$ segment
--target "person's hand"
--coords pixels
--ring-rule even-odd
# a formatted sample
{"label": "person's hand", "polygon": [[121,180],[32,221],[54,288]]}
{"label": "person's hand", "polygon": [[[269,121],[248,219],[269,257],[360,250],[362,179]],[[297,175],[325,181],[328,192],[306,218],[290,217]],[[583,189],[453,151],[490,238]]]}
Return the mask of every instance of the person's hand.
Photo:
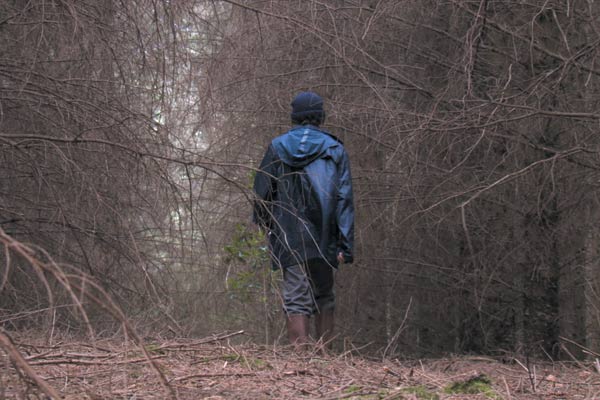
{"label": "person's hand", "polygon": [[345,258],[344,260],[344,256],[342,252],[339,252],[337,256],[337,259],[340,264],[344,264]]}

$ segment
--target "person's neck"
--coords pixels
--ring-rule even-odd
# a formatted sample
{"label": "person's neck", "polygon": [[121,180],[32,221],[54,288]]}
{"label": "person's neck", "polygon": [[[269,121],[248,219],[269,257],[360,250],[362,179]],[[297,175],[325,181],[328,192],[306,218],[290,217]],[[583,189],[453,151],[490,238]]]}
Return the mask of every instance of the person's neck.
{"label": "person's neck", "polygon": [[293,126],[294,128],[305,127],[311,127],[316,129],[320,129],[320,125],[317,125],[313,123],[309,123],[308,122],[304,123],[294,123]]}

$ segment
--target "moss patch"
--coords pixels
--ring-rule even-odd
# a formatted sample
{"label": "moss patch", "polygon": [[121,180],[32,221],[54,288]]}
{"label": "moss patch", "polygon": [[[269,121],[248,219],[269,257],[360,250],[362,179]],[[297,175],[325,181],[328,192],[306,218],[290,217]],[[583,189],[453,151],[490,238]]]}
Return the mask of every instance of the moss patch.
{"label": "moss patch", "polygon": [[162,354],[166,354],[166,352],[161,348],[160,344],[147,344],[145,347],[146,351],[149,353]]}
{"label": "moss patch", "polygon": [[448,394],[483,394],[487,397],[493,399],[498,399],[500,398],[493,389],[491,380],[485,375],[481,374],[473,377],[465,381],[452,383],[444,389],[444,392]]}
{"label": "moss patch", "polygon": [[422,400],[439,400],[439,396],[435,393],[428,390],[425,386],[419,385],[420,386],[415,386],[402,389],[402,392],[408,394],[414,394],[417,399]]}
{"label": "moss patch", "polygon": [[351,394],[361,390],[363,388],[360,386],[356,385],[352,385],[348,387],[342,391],[346,394]]}
{"label": "moss patch", "polygon": [[[379,389],[375,394],[366,388],[356,385],[351,385],[343,390],[344,397],[350,400],[379,400],[383,399],[390,400],[405,400],[409,398],[411,399],[426,400],[439,400],[438,394],[432,392],[422,385],[403,388],[397,388],[391,392],[389,389]],[[360,393],[365,391],[368,393]]]}

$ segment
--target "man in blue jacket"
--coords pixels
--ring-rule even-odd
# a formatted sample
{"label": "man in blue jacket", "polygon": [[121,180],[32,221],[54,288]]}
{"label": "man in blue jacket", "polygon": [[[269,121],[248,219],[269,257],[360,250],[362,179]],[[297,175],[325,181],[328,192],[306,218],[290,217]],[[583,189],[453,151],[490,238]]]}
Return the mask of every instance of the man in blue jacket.
{"label": "man in blue jacket", "polygon": [[282,294],[287,323],[288,336],[291,343],[298,345],[306,343],[309,337],[309,318],[314,314],[317,336],[326,343],[332,338],[335,302],[334,289],[334,271],[340,263],[353,263],[354,209],[349,159],[341,140],[319,128],[325,117],[322,98],[314,92],[302,92],[293,99],[291,118],[294,125],[292,129],[272,141],[258,170],[254,184],[254,189],[257,196],[254,209],[254,221],[267,231],[274,269],[283,268]]}

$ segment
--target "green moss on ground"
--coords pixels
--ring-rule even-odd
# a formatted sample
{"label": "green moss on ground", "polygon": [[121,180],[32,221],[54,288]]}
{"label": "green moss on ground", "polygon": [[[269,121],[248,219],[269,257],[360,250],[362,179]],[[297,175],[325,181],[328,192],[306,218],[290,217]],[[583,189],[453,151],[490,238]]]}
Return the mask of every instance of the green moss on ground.
{"label": "green moss on ground", "polygon": [[422,385],[418,385],[420,386],[415,386],[402,389],[402,393],[411,394],[415,395],[417,399],[422,400],[439,400],[438,394],[432,392]]}
{"label": "green moss on ground", "polygon": [[445,393],[450,394],[482,394],[491,399],[501,399],[493,389],[491,380],[485,375],[481,374],[461,382],[455,382],[447,386],[444,390]]}

